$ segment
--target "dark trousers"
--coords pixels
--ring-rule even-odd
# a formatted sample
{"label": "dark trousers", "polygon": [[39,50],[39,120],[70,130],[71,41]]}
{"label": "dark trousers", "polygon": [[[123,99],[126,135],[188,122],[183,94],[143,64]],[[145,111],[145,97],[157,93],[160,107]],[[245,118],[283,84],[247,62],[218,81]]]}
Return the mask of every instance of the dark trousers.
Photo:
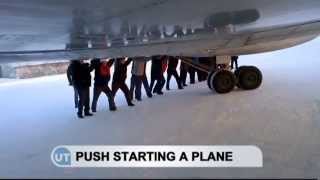
{"label": "dark trousers", "polygon": [[190,78],[190,84],[194,84],[195,82],[195,77],[196,69],[195,68],[190,66],[188,70]]}
{"label": "dark trousers", "polygon": [[89,113],[90,109],[90,104],[89,106],[90,100],[90,87],[76,87],[77,91],[79,95],[78,113],[80,115],[84,114],[83,113],[83,108],[85,113]]}
{"label": "dark trousers", "polygon": [[74,91],[74,100],[75,108],[78,108],[79,102],[79,94],[77,89],[74,85],[73,87]]}
{"label": "dark trousers", "polygon": [[125,96],[126,100],[128,104],[131,104],[131,99],[130,92],[128,87],[125,83],[125,81],[114,81],[112,84],[112,93],[115,98],[115,96],[116,94],[119,89],[121,89]]}
{"label": "dark trousers", "polygon": [[182,88],[181,83],[180,77],[179,76],[176,70],[172,71],[167,71],[167,79],[166,88],[169,89],[170,87],[170,81],[172,76],[174,76],[174,77],[176,80],[177,84],[179,88]]}
{"label": "dark trousers", "polygon": [[236,60],[231,60],[231,68],[233,69],[235,69],[233,68],[238,69],[238,61]]}
{"label": "dark trousers", "polygon": [[190,66],[187,70],[185,69],[181,69],[180,72],[181,83],[184,85],[186,85],[187,74],[189,73],[190,80],[190,84],[194,84],[195,82],[195,77],[196,69]]}
{"label": "dark trousers", "polygon": [[207,79],[208,74],[206,72],[199,70],[197,70],[198,80],[199,82],[204,81]]}
{"label": "dark trousers", "polygon": [[142,78],[142,83],[145,89],[146,93],[149,97],[152,96],[151,89],[147,78],[146,75],[144,75],[140,78]]}
{"label": "dark trousers", "polygon": [[111,90],[110,89],[107,85],[103,86],[95,86],[94,88],[94,92],[92,104],[92,110],[95,111],[96,111],[97,104],[99,97],[102,92],[106,93],[105,94],[108,98],[109,105],[109,109],[114,109],[115,107],[114,97]]}
{"label": "dark trousers", "polygon": [[187,74],[187,70],[183,68],[181,68],[180,71],[180,79],[182,84],[185,85],[186,85]]}
{"label": "dark trousers", "polygon": [[[154,94],[155,92],[158,93],[162,92],[162,90],[165,84],[165,79],[163,75],[159,75],[161,76],[152,76],[151,79],[150,87],[151,91],[153,89]],[[153,87],[156,80],[157,82],[154,88]]]}
{"label": "dark trousers", "polygon": [[146,75],[141,76],[133,75],[131,77],[130,94],[132,99],[133,99],[133,95],[135,91],[135,98],[137,99],[141,99],[141,91],[142,83],[145,89],[146,93],[149,97],[152,96],[151,91]]}
{"label": "dark trousers", "polygon": [[141,77],[136,75],[132,75],[131,78],[130,89],[130,93],[131,99],[133,99],[134,93],[135,91],[135,98],[137,99],[141,99],[141,90],[142,82]]}

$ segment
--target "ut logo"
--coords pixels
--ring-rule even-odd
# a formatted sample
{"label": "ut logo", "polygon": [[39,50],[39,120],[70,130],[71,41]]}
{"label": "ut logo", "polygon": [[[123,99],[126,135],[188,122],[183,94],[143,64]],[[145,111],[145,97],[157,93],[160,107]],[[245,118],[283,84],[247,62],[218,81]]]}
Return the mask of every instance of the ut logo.
{"label": "ut logo", "polygon": [[58,166],[70,166],[71,164],[71,154],[69,150],[67,148],[63,147],[61,147],[54,149],[54,151],[52,153],[51,158],[54,164]]}

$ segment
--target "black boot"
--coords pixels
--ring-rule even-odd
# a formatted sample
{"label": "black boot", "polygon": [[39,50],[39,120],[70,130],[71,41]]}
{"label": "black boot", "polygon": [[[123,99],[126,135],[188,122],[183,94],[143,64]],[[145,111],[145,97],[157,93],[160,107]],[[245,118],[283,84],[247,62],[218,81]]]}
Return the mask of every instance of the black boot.
{"label": "black boot", "polygon": [[118,109],[114,106],[112,107],[110,107],[109,110],[112,111],[116,111]]}
{"label": "black boot", "polygon": [[85,117],[83,115],[78,113],[78,115],[77,113],[78,118],[83,119]]}
{"label": "black boot", "polygon": [[132,107],[136,105],[131,102],[128,102],[128,106],[131,106]]}
{"label": "black boot", "polygon": [[149,98],[153,98],[151,97],[153,96],[151,92],[148,92],[147,95]]}
{"label": "black boot", "polygon": [[158,91],[157,93],[158,95],[162,95],[165,94],[161,91]]}
{"label": "black boot", "polygon": [[89,112],[87,112],[86,111],[85,116],[92,116],[94,115]]}
{"label": "black boot", "polygon": [[155,87],[152,92],[154,93],[152,94],[155,94],[157,90],[156,89]]}

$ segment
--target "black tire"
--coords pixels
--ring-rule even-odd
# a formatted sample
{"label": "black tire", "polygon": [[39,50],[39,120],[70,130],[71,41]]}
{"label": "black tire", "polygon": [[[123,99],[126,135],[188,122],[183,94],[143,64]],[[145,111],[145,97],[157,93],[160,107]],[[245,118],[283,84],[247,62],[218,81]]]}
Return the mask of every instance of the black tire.
{"label": "black tire", "polygon": [[239,76],[240,68],[239,68],[235,70],[234,73],[234,74],[236,78],[236,86],[239,88],[241,88],[239,82]]}
{"label": "black tire", "polygon": [[211,89],[212,91],[211,81],[213,80],[211,80],[215,72],[216,71],[211,71],[208,76],[207,80],[207,84],[210,90]]}
{"label": "black tire", "polygon": [[213,75],[210,82],[211,86],[217,93],[222,94],[228,93],[232,91],[234,88],[236,84],[236,78],[234,74],[230,71],[226,70],[217,70]]}
{"label": "black tire", "polygon": [[251,90],[259,88],[261,86],[263,77],[261,72],[257,67],[251,66],[249,66],[239,67],[238,71],[235,72],[235,76],[236,76],[238,81],[237,86],[242,89],[247,90]]}
{"label": "black tire", "polygon": [[236,79],[236,86],[239,88],[241,88],[239,81],[239,77],[240,71],[241,71],[251,66],[242,66],[240,67],[234,71],[234,72]]}

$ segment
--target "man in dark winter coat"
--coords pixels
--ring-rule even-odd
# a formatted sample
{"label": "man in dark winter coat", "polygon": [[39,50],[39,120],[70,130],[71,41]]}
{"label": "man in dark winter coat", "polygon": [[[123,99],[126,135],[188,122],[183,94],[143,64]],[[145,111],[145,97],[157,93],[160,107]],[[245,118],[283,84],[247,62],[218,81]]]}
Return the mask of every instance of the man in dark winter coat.
{"label": "man in dark winter coat", "polygon": [[76,60],[71,60],[71,61],[67,69],[67,78],[70,86],[73,86],[74,92],[74,100],[75,108],[78,108],[79,100],[79,96],[78,92],[76,88],[73,84],[73,74],[75,66],[77,66],[77,62],[79,64],[80,62]]}
{"label": "man in dark winter coat", "polygon": [[90,107],[89,102],[90,104],[90,93],[91,79],[90,68],[88,63],[86,63],[80,62],[82,63],[77,64],[74,66],[74,70],[72,75],[73,79],[73,84],[77,90],[80,100],[79,98],[78,112],[77,114],[79,118],[83,118],[83,107],[84,109],[84,115],[87,116],[92,116],[92,114],[90,112]]}
{"label": "man in dark winter coat", "polygon": [[96,112],[97,103],[101,92],[104,92],[108,98],[109,104],[109,108],[111,111],[115,111],[116,109],[115,103],[114,101],[114,97],[108,85],[110,78],[110,69],[112,65],[114,62],[114,60],[104,61],[99,60],[101,59],[93,59],[91,62],[91,70],[95,69],[94,88],[93,98],[92,105],[92,112]]}
{"label": "man in dark winter coat", "polygon": [[127,66],[131,63],[132,59],[118,58],[115,62],[115,68],[113,77],[112,88],[112,92],[114,97],[119,89],[121,89],[125,95],[125,96],[128,106],[134,106],[134,104],[132,102],[132,98],[131,98],[129,89],[125,82],[127,77]]}
{"label": "man in dark winter coat", "polygon": [[182,85],[181,80],[177,72],[177,69],[176,71],[179,61],[180,60],[176,57],[169,56],[168,61],[167,78],[166,89],[169,90],[170,90],[170,81],[172,76],[174,76],[174,79],[175,77],[177,83],[178,89],[183,89]]}
{"label": "man in dark winter coat", "polygon": [[143,83],[145,90],[148,97],[151,98],[152,96],[151,90],[146,76],[146,72],[147,58],[145,57],[138,57],[133,60],[133,61],[131,73],[132,73],[131,79],[130,92],[131,97],[133,100],[133,95],[135,90],[135,98],[139,101],[141,101],[142,100],[141,95],[141,87]]}
{"label": "man in dark winter coat", "polygon": [[[150,86],[152,90],[153,88],[153,93],[156,93],[160,95],[164,95],[163,94],[162,90],[165,84],[165,79],[163,75],[163,74],[166,70],[167,66],[167,60],[165,56],[153,56],[152,58],[151,75],[151,81]],[[153,87],[156,80],[157,82],[154,88]]]}

